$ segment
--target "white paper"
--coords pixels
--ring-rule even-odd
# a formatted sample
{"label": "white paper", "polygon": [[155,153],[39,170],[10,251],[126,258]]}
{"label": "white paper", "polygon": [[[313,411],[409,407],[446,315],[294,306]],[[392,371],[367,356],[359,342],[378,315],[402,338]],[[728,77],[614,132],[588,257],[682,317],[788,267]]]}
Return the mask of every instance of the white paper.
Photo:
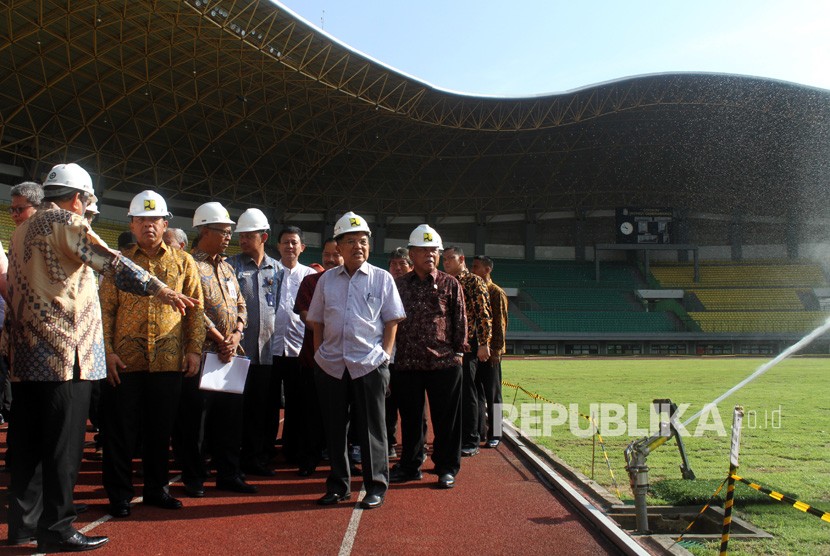
{"label": "white paper", "polygon": [[215,352],[205,352],[202,356],[202,364],[200,384],[200,389],[207,390],[241,394],[244,389],[250,363],[250,358],[235,356],[227,363],[223,363]]}

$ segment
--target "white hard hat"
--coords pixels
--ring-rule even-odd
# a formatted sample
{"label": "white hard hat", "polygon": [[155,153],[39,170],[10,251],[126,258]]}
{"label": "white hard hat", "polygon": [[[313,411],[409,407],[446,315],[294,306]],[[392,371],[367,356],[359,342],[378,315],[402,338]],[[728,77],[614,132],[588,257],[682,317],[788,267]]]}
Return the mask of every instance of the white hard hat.
{"label": "white hard hat", "polygon": [[408,245],[411,247],[436,247],[442,250],[443,246],[442,241],[440,236],[433,228],[426,224],[421,224],[413,230],[410,236]]}
{"label": "white hard hat", "polygon": [[365,220],[353,212],[349,211],[342,216],[335,224],[334,229],[334,238],[336,239],[347,233],[356,232],[364,232],[371,237],[371,232]]}
{"label": "white hard hat", "polygon": [[228,211],[219,202],[208,202],[198,207],[194,213],[193,226],[198,227],[204,225],[217,223],[226,224],[236,224],[230,217]]}
{"label": "white hard hat", "polygon": [[132,200],[129,207],[128,216],[135,217],[144,216],[169,218],[173,216],[168,210],[166,202],[164,198],[156,192],[149,190],[145,190],[135,196]]}
{"label": "white hard hat", "polygon": [[265,231],[270,230],[270,225],[265,215],[260,209],[254,208],[249,208],[240,215],[235,232],[238,233],[246,232]]}
{"label": "white hard hat", "polygon": [[53,167],[48,174],[46,179],[43,184],[43,189],[49,189],[59,187],[65,187],[82,191],[86,193],[90,196],[90,204],[97,202],[90,174],[80,166],[74,163],[67,164],[59,164]]}
{"label": "white hard hat", "polygon": [[95,201],[86,207],[85,213],[91,213],[96,215],[100,214],[100,212]]}

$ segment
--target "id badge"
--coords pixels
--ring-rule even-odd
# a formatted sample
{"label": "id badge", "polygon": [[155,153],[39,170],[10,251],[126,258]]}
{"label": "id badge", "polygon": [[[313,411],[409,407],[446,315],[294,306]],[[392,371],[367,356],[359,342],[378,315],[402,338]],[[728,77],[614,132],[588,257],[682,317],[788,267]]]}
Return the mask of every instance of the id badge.
{"label": "id badge", "polygon": [[275,305],[275,297],[274,293],[269,291],[265,295],[266,301],[268,306],[270,307],[274,307]]}
{"label": "id badge", "polygon": [[237,297],[237,291],[235,282],[232,280],[228,280],[226,283],[228,289],[229,295],[232,299]]}

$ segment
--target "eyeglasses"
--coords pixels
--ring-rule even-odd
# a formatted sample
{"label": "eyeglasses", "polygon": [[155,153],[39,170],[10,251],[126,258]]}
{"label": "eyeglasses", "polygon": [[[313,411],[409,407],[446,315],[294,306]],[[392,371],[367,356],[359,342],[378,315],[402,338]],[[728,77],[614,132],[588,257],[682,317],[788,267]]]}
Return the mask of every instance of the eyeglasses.
{"label": "eyeglasses", "polygon": [[222,235],[224,237],[228,238],[232,237],[232,230],[227,230],[208,226],[207,228],[217,233]]}
{"label": "eyeglasses", "polygon": [[369,246],[369,240],[366,238],[359,239],[349,239],[342,242],[349,247],[353,247],[358,244],[360,247],[365,247]]}
{"label": "eyeglasses", "polygon": [[7,209],[9,213],[14,215],[21,214],[27,209],[29,208],[33,208],[33,205],[26,205],[22,206],[17,206],[19,207],[11,206]]}

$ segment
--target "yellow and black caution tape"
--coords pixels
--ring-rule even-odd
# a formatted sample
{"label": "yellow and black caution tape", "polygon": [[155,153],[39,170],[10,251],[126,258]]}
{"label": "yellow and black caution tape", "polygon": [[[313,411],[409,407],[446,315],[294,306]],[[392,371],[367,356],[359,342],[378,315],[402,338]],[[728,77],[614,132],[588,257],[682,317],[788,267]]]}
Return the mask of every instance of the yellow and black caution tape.
{"label": "yellow and black caution tape", "polygon": [[764,487],[734,474],[730,476],[735,480],[745,484],[752,488],[765,494],[778,501],[786,503],[801,511],[815,516],[826,522],[830,522],[830,512],[823,511],[776,491]]}
{"label": "yellow and black caution tape", "polygon": [[[611,480],[616,492],[618,498],[622,497],[609,459],[603,438],[599,432],[599,428],[592,416],[579,413],[579,415],[587,420],[593,425],[595,434],[601,447],[602,452],[610,475]],[[506,381],[502,381],[502,385],[517,391],[521,391],[532,399],[542,401],[551,404],[557,403],[538,394],[529,391],[519,385],[509,383]]]}
{"label": "yellow and black caution tape", "polygon": [[686,533],[688,533],[694,525],[697,520],[703,515],[715,500],[718,495],[721,491],[728,480],[728,477],[722,481],[722,482],[707,502],[694,518],[679,536],[675,541],[675,544],[681,541]]}

